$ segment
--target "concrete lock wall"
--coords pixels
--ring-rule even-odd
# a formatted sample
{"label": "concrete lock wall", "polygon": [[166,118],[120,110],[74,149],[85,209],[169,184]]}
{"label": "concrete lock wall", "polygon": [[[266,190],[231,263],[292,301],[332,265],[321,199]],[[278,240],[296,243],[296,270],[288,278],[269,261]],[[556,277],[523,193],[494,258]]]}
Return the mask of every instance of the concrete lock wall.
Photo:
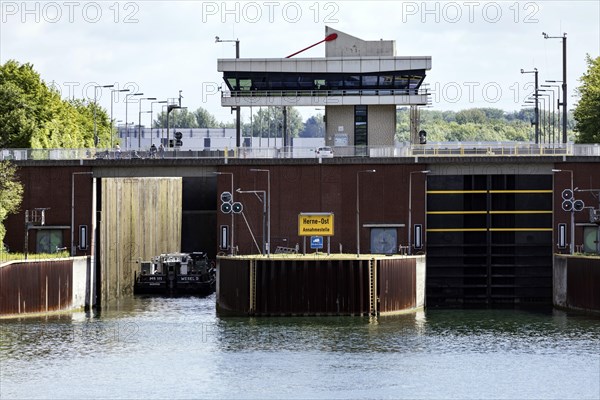
{"label": "concrete lock wall", "polygon": [[49,260],[21,261],[7,263],[0,266],[0,317],[14,317],[42,315],[56,312],[82,309],[92,303],[93,292],[89,283],[91,275],[89,257],[74,257],[76,258]]}
{"label": "concrete lock wall", "polygon": [[102,180],[101,201],[100,237],[101,293],[103,304],[132,293],[135,273],[139,268],[139,261],[149,260],[154,256],[164,253],[180,251],[181,241],[182,201],[182,178],[164,178],[106,178]]}
{"label": "concrete lock wall", "polygon": [[234,315],[280,316],[288,315],[297,316],[350,315],[356,316],[377,315],[389,315],[416,311],[425,305],[425,256],[375,256],[333,255],[316,258],[310,255],[272,255],[268,257],[253,256],[219,257],[217,264],[217,309],[219,313]]}
{"label": "concrete lock wall", "polygon": [[568,258],[555,255],[554,259],[553,268],[553,302],[554,306],[564,308],[568,307],[567,300],[567,272]]}
{"label": "concrete lock wall", "polygon": [[560,255],[556,254],[554,258],[553,285],[553,298],[554,306],[567,309],[596,313],[600,313],[600,291],[597,290],[600,286],[600,259],[596,257]]}

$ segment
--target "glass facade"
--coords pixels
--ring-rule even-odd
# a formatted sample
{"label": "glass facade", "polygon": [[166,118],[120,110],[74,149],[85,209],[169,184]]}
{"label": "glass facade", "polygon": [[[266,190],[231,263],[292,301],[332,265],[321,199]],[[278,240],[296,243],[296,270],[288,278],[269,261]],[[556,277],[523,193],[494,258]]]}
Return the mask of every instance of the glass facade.
{"label": "glass facade", "polygon": [[433,176],[427,178],[427,287],[428,305],[446,305],[491,304],[531,302],[551,304],[552,288],[552,177],[548,175],[493,175]]}
{"label": "glass facade", "polygon": [[368,137],[367,133],[368,129],[368,125],[367,105],[355,105],[354,126],[354,146],[368,146]]}
{"label": "glass facade", "polygon": [[401,90],[417,90],[421,85],[425,77],[425,70],[412,70],[408,71],[393,71],[363,74],[353,73],[301,73],[279,72],[258,72],[224,71],[224,79],[230,91],[292,91],[353,90],[376,89]]}

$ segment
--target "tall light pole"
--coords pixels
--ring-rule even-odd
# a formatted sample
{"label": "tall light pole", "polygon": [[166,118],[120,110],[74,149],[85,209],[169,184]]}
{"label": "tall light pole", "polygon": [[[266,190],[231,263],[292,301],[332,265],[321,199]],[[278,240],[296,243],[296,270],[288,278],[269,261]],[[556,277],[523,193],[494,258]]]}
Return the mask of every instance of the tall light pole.
{"label": "tall light pole", "polygon": [[137,92],[139,93],[127,94],[125,97],[125,108],[126,114],[125,118],[126,132],[126,147],[130,147],[129,146],[130,139],[129,132],[128,110],[128,98],[130,97],[137,96],[141,96],[145,94],[141,92]]}
{"label": "tall light pole", "polygon": [[187,109],[187,107],[181,107],[181,105],[173,104],[169,104],[171,105],[167,105],[167,116],[166,120],[167,126],[167,138],[166,143],[167,141],[167,147],[169,144],[170,137],[169,130],[169,116],[172,110],[173,111],[175,109]]}
{"label": "tall light pole", "polygon": [[534,73],[535,77],[535,89],[534,93],[535,99],[535,109],[534,113],[535,117],[535,143],[538,144],[539,142],[539,112],[538,95],[537,97],[538,89],[538,72],[537,68],[534,68],[533,71],[526,71],[522,69],[521,70],[521,74]]}
{"label": "tall light pole", "polygon": [[113,109],[114,99],[113,94],[117,92],[128,92],[131,90],[129,89],[119,89],[121,90],[116,89],[115,90],[111,90],[111,150],[113,147],[113,138],[114,134],[113,129],[114,129],[113,122]]}
{"label": "tall light pole", "polygon": [[[526,108],[531,109],[532,107],[535,108],[535,102],[531,100],[525,100],[521,106]],[[528,139],[531,140],[531,139],[528,135]],[[530,104],[532,105],[534,106],[530,106]]]}
{"label": "tall light pole", "polygon": [[540,104],[541,106],[540,120],[541,124],[540,132],[541,134],[539,142],[541,143],[545,143],[546,133],[545,119],[546,117],[546,100],[543,96],[543,95],[539,93],[539,89],[537,95],[535,95],[536,100],[541,100]]}
{"label": "tall light pole", "polygon": [[[575,211],[572,207],[571,210],[571,233],[570,254],[574,254],[575,231],[575,224],[574,217]],[[571,170],[552,169],[552,172],[556,173],[563,172],[569,172],[570,174],[570,188],[572,193],[574,193],[573,184],[573,171]]]}
{"label": "tall light pole", "polygon": [[360,205],[359,200],[360,196],[359,179],[361,173],[374,173],[377,171],[374,169],[369,170],[362,170],[357,172],[356,177],[356,236],[357,256],[361,255],[360,254]]}
{"label": "tall light pole", "polygon": [[238,193],[252,193],[256,195],[259,199],[260,201],[260,197],[259,194],[262,194],[263,212],[263,231],[262,236],[263,240],[262,253],[263,255],[266,254],[266,240],[265,236],[266,226],[266,221],[267,209],[266,205],[267,201],[266,196],[266,192],[263,190],[248,190],[244,191],[239,188],[235,190]]}
{"label": "tall light pole", "polygon": [[151,102],[151,124],[150,122],[151,129],[150,133],[151,137],[151,147],[153,143],[153,137],[152,133],[153,125],[153,104],[162,104],[167,103],[167,100],[162,100],[164,101],[155,101]]}
{"label": "tall light pole", "polygon": [[563,108],[563,138],[562,142],[566,144],[567,142],[567,60],[566,56],[567,50],[567,33],[563,33],[563,36],[550,36],[544,32],[541,33],[545,39],[562,39],[563,73],[562,88],[563,100],[562,104]]}
{"label": "tall light pole", "polygon": [[[230,255],[234,256],[234,214],[235,214],[232,210],[231,215],[231,221],[230,242]],[[234,193],[233,189],[234,185],[233,182],[234,178],[234,174],[231,172],[214,172],[215,175],[230,175],[231,181],[231,202],[233,205],[234,201],[234,197],[233,199]]]}
{"label": "tall light pole", "polygon": [[113,85],[97,85],[95,86],[94,87],[94,112],[93,116],[94,124],[94,147],[97,147],[99,140],[97,133],[96,115],[97,103],[97,88],[111,88],[115,86]]}
{"label": "tall light pole", "polygon": [[256,169],[254,168],[249,171],[256,172],[267,172],[268,181],[267,182],[267,205],[268,209],[267,216],[267,241],[266,248],[267,256],[270,256],[271,238],[271,198],[270,193],[271,195],[270,182],[270,170],[266,169]]}
{"label": "tall light pole", "polygon": [[[559,85],[541,85],[542,87],[557,88],[556,99],[557,99],[556,103],[557,109],[556,117],[558,121],[559,128],[559,134],[560,132],[560,121],[561,123],[560,114],[560,108],[562,104],[560,101],[560,96],[561,86]],[[561,81],[559,81],[551,80],[547,80],[544,82],[551,83],[556,83]]]}
{"label": "tall light pole", "polygon": [[409,177],[409,204],[408,237],[408,249],[409,255],[412,255],[412,243],[411,239],[412,227],[412,175],[416,173],[425,174],[429,173],[431,171],[429,170],[424,170],[420,171],[414,171],[410,172]]}
{"label": "tall light pole", "polygon": [[[240,130],[241,132],[240,125],[240,108],[239,104],[235,107],[236,111],[236,147],[239,148],[240,146],[241,137]],[[231,42],[235,42],[236,52],[236,59],[240,59],[239,39],[231,40],[223,40],[218,37],[220,36],[216,36],[215,39],[215,43]]]}
{"label": "tall light pole", "polygon": [[141,116],[142,110],[141,112],[142,101],[145,100],[156,100],[156,98],[154,97],[147,97],[145,98],[140,98],[139,103],[139,112],[138,131],[138,150],[141,150]]}
{"label": "tall light pole", "polygon": [[[140,123],[141,121],[141,115],[144,114],[150,114],[151,112],[151,110],[146,110],[144,111],[140,111],[139,116],[140,114]],[[141,144],[139,140],[138,143],[138,149],[141,150]]]}
{"label": "tall light pole", "polygon": [[[548,129],[548,132],[551,132],[551,128],[552,114],[551,114],[554,101],[554,91],[550,90],[543,89],[539,89],[538,92],[545,92],[539,95],[539,96],[544,99],[543,95],[544,96],[547,96],[548,100],[548,106],[546,109],[546,121]],[[554,135],[554,133],[552,130],[552,134]],[[548,142],[550,142],[549,139]]]}
{"label": "tall light pole", "polygon": [[[165,134],[164,130],[165,126],[165,122],[166,118],[163,118],[162,122],[161,131],[161,142],[165,148],[167,144],[168,146],[168,143],[165,143]],[[168,108],[168,104],[161,106],[161,111],[163,114],[168,116],[167,112]]]}

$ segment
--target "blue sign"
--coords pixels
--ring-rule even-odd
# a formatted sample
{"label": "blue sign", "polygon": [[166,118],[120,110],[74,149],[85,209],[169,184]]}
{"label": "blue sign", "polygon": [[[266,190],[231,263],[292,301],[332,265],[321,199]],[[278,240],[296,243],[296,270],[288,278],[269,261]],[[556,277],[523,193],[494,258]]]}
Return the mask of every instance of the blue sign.
{"label": "blue sign", "polygon": [[323,247],[323,236],[311,236],[310,241],[310,245],[311,249],[322,249]]}

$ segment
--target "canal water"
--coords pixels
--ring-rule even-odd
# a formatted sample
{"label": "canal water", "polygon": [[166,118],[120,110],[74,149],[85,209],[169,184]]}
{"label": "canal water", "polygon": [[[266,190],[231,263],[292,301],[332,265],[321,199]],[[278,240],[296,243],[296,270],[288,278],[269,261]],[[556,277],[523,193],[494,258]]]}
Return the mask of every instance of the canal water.
{"label": "canal water", "polygon": [[78,398],[182,398],[309,398],[332,399],[342,398],[439,399],[600,399],[600,318],[551,310],[433,310],[401,316],[373,318],[349,317],[275,318],[220,318],[215,311],[215,295],[207,298],[166,298],[136,297],[98,315],[79,313],[42,318],[1,321],[0,356],[0,398]]}

